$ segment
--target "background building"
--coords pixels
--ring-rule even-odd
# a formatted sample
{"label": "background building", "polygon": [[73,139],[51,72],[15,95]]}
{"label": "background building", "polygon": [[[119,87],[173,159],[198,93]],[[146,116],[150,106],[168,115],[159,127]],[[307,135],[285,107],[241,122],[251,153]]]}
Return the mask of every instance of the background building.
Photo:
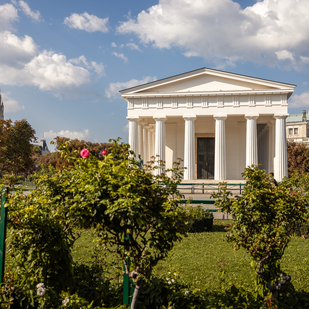
{"label": "background building", "polygon": [[292,142],[305,143],[309,145],[309,122],[308,124],[309,116],[304,109],[302,114],[292,114],[287,117],[286,122],[286,130],[287,140]]}

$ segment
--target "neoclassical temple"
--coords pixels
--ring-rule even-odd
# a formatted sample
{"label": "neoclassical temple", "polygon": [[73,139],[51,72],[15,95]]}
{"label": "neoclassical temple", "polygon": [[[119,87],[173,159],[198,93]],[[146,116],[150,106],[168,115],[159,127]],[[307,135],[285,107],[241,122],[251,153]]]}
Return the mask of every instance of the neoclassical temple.
{"label": "neoclassical temple", "polygon": [[288,115],[288,99],[292,94],[296,86],[288,84],[205,68],[204,68],[159,80],[120,91],[121,95],[127,102],[127,118],[129,122],[129,144],[136,155],[140,154],[145,161],[149,160],[152,155],[166,161],[167,168],[171,167],[176,158],[183,158],[183,163],[186,168],[184,180],[220,181],[225,180],[242,180],[241,174],[247,166],[254,164],[261,164],[261,168],[274,173],[276,179],[280,181],[288,174],[287,163],[286,132],[286,119]]}

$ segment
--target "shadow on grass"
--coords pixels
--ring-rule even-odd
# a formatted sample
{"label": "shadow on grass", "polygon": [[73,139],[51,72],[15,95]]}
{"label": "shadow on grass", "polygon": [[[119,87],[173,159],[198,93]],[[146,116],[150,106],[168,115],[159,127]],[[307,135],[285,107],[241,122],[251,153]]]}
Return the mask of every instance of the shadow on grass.
{"label": "shadow on grass", "polygon": [[214,222],[212,231],[215,232],[226,232],[227,230],[226,231],[227,227],[231,224],[229,222],[215,221]]}

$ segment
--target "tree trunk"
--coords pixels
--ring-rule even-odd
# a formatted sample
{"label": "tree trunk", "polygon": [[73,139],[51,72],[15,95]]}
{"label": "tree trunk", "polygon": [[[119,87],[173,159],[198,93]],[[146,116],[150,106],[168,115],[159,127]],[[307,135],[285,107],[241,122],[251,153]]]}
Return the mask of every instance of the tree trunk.
{"label": "tree trunk", "polygon": [[135,283],[135,288],[132,299],[131,308],[132,309],[136,309],[138,299],[141,288],[142,290],[143,280],[141,280]]}

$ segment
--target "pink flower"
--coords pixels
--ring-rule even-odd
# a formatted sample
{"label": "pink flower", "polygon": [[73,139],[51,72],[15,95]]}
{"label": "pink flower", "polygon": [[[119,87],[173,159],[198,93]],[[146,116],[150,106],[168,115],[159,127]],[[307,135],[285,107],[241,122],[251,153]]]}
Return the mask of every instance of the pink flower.
{"label": "pink flower", "polygon": [[89,156],[89,151],[86,149],[82,149],[80,153],[81,157],[84,158],[88,158]]}
{"label": "pink flower", "polygon": [[106,149],[105,151],[104,149],[101,153],[102,155],[106,155],[107,153]]}

